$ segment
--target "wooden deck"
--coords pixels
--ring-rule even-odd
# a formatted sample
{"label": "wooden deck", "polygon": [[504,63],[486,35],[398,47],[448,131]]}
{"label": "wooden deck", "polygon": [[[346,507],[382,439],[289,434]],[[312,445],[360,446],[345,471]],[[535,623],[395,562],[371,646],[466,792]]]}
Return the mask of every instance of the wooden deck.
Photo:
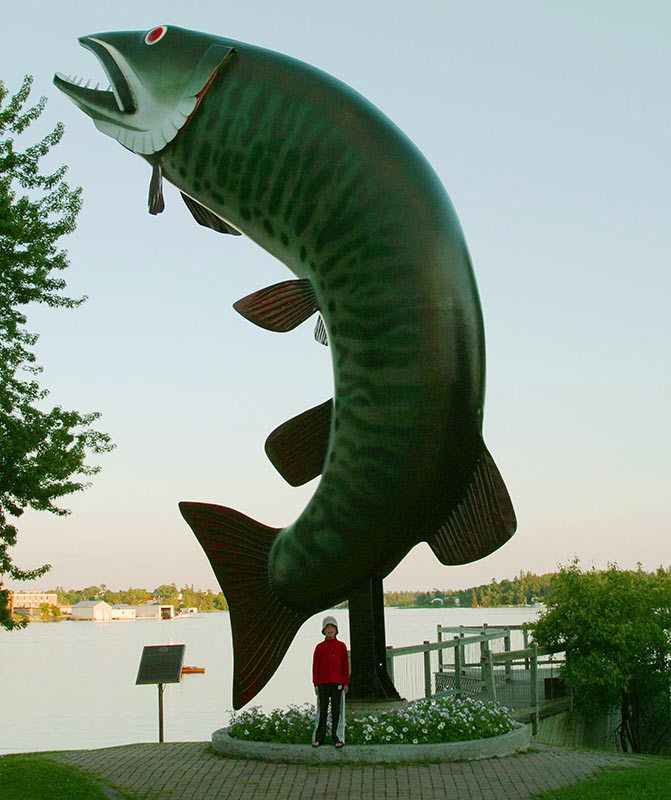
{"label": "wooden deck", "polygon": [[[526,631],[517,625],[518,634],[524,634],[522,649],[512,650],[513,628],[450,629],[438,627],[437,641],[399,648],[387,648],[387,669],[393,680],[395,658],[421,654],[424,662],[424,697],[450,694],[465,695],[484,700],[491,700],[512,709],[516,718],[522,721],[531,721],[536,730],[539,718],[568,709],[572,702],[558,673],[565,655],[557,649],[529,646]],[[437,651],[437,669],[433,668],[431,655]],[[456,634],[449,638],[442,638],[446,634]]]}

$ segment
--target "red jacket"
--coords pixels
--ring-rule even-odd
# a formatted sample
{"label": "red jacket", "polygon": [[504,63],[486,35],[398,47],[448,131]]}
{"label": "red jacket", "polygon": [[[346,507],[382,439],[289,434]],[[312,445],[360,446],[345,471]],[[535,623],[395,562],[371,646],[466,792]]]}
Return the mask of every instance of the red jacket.
{"label": "red jacket", "polygon": [[316,646],[313,659],[313,684],[317,685],[329,683],[348,685],[349,681],[349,663],[347,647],[344,643],[335,638],[331,640],[325,639]]}

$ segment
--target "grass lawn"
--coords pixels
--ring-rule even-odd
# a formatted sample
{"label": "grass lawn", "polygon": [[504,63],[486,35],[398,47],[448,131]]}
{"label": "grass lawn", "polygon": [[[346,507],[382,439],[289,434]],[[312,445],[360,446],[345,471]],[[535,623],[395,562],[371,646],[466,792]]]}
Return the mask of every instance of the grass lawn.
{"label": "grass lawn", "polygon": [[631,769],[619,769],[607,772],[595,779],[557,790],[538,794],[538,800],[669,800],[671,796],[671,759],[647,759],[641,766]]}
{"label": "grass lawn", "polygon": [[[42,757],[20,755],[8,755],[0,758],[0,797],[4,800],[76,800],[110,800],[98,784],[76,768],[52,762]],[[131,795],[119,793],[132,800]]]}

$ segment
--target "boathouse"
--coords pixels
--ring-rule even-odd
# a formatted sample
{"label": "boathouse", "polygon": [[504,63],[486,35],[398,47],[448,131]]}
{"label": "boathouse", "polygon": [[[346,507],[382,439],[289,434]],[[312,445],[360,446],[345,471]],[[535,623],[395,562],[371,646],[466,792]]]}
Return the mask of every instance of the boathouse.
{"label": "boathouse", "polygon": [[82,601],[76,604],[72,608],[72,620],[78,620],[109,621],[112,619],[112,607],[104,601],[100,600],[91,600],[89,601]]}
{"label": "boathouse", "polygon": [[174,618],[174,606],[170,604],[148,604],[135,606],[136,619],[170,619]]}
{"label": "boathouse", "polygon": [[136,611],[135,607],[125,604],[116,604],[112,606],[111,613],[111,620],[136,620]]}

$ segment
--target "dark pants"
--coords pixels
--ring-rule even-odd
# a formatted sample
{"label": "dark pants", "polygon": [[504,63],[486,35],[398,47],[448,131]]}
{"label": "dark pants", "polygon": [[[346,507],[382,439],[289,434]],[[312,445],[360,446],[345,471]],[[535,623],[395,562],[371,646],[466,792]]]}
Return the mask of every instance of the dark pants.
{"label": "dark pants", "polygon": [[323,745],[325,738],[329,700],[331,704],[332,728],[332,739],[335,744],[338,741],[337,732],[340,716],[342,689],[339,684],[331,683],[318,685],[319,713],[318,724],[314,740]]}

